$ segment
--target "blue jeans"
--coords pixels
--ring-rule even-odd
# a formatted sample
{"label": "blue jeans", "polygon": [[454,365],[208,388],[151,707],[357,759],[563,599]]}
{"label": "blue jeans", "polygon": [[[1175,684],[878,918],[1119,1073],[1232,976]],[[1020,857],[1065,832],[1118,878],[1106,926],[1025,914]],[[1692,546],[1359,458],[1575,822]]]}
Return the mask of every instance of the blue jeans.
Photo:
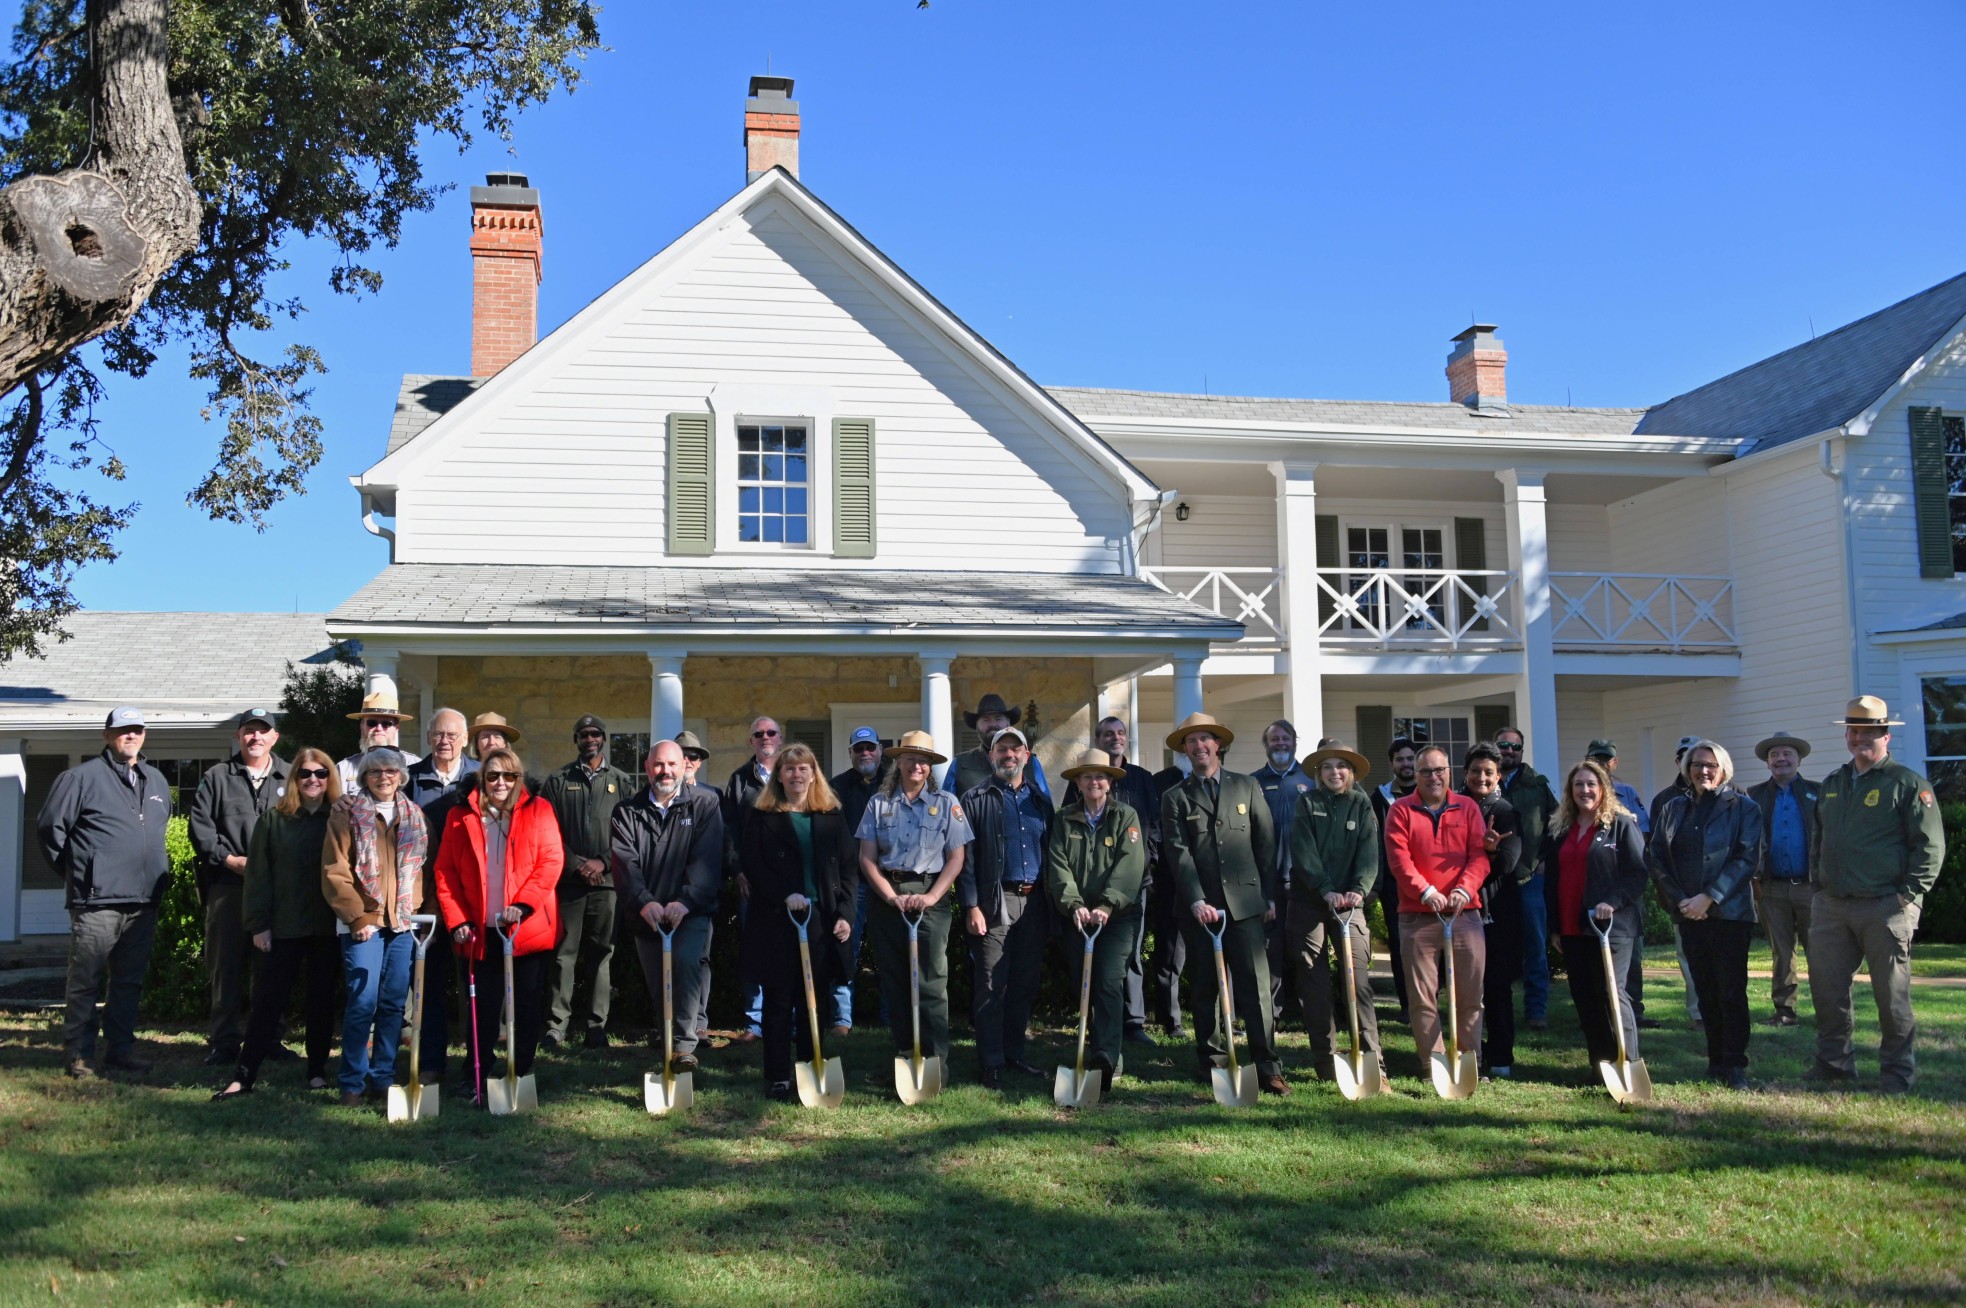
{"label": "blue jeans", "polygon": [[344,974],[345,1007],[339,1087],[345,1094],[384,1090],[394,1083],[394,1069],[403,1026],[414,950],[411,932],[383,930],[358,943],[351,934],[340,937]]}
{"label": "blue jeans", "polygon": [[1521,887],[1523,962],[1523,996],[1525,1021],[1546,1020],[1550,989],[1550,975],[1548,959],[1548,924],[1545,897],[1545,876],[1539,872]]}
{"label": "blue jeans", "polygon": [[834,1024],[851,1028],[853,1024],[853,982],[860,956],[862,938],[866,922],[867,886],[863,880],[858,886],[856,897],[856,910],[848,946],[848,955],[854,962],[854,968],[841,983],[833,989],[832,1007]]}

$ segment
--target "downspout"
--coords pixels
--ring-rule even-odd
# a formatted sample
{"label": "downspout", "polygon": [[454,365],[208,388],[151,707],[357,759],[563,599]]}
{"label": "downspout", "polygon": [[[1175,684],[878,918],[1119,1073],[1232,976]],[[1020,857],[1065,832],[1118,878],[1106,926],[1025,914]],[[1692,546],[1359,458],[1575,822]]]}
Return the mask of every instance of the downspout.
{"label": "downspout", "polygon": [[1833,441],[1850,436],[1846,423],[1824,438],[1819,447],[1819,472],[1836,483],[1839,515],[1843,525],[1842,533],[1845,575],[1845,594],[1849,617],[1850,639],[1850,695],[1862,694],[1862,661],[1863,629],[1859,620],[1855,547],[1855,534],[1851,520],[1845,472],[1834,465],[1831,452]]}

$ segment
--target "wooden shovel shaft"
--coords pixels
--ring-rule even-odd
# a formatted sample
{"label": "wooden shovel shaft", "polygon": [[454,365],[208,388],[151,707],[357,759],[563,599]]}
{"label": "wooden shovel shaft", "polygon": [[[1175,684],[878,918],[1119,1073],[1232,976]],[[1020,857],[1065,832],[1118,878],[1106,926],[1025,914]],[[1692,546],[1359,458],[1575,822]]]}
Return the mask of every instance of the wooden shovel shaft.
{"label": "wooden shovel shaft", "polygon": [[1448,1019],[1446,1035],[1446,1043],[1449,1066],[1458,1076],[1459,1062],[1458,1035],[1458,1001],[1454,966],[1453,933],[1453,921],[1456,914],[1450,914],[1443,921],[1445,962],[1445,981],[1448,997]]}
{"label": "wooden shovel shaft", "polygon": [[505,992],[503,1015],[507,1065],[505,1079],[508,1090],[508,1102],[517,1105],[517,1087],[519,1078],[516,1069],[516,1016],[513,948],[510,935],[502,930]]}
{"label": "wooden shovel shaft", "polygon": [[662,1076],[665,1099],[674,1103],[673,1044],[674,1029],[673,1010],[672,944],[673,930],[663,932],[663,990],[664,1058]]}
{"label": "wooden shovel shaft", "polygon": [[1352,936],[1349,922],[1345,922],[1340,947],[1343,954],[1343,981],[1346,992],[1351,1042],[1351,1060],[1355,1080],[1363,1080],[1363,1063],[1355,982],[1354,964],[1350,943]]}
{"label": "wooden shovel shaft", "polygon": [[1232,1083],[1238,1080],[1238,1067],[1235,1051],[1234,1028],[1234,1008],[1230,979],[1226,964],[1221,931],[1211,932],[1223,1013],[1223,1039],[1227,1054],[1227,1063]]}
{"label": "wooden shovel shaft", "polygon": [[921,1040],[919,991],[920,987],[918,931],[921,919],[917,917],[908,921],[911,983],[911,1013],[913,1032],[913,1050],[911,1062],[911,1070],[919,1087],[923,1073],[923,1058]]}
{"label": "wooden shovel shaft", "polygon": [[805,995],[813,1047],[812,1066],[815,1084],[823,1086],[825,1082],[823,1057],[820,1040],[820,1030],[817,1016],[815,987],[811,963],[806,924],[811,915],[809,908],[806,921],[794,920],[797,926]]}
{"label": "wooden shovel shaft", "polygon": [[1627,1048],[1623,1028],[1619,984],[1607,928],[1600,936],[1602,962],[1605,972],[1611,1021],[1617,1044],[1619,1071],[1622,1078],[1628,1061]]}
{"label": "wooden shovel shaft", "polygon": [[425,996],[425,958],[420,951],[415,958],[410,1047],[409,1097],[414,1101],[420,1089],[420,1045]]}
{"label": "wooden shovel shaft", "polygon": [[1083,1083],[1085,1068],[1085,1051],[1087,1036],[1090,988],[1094,959],[1094,942],[1098,934],[1096,930],[1086,938],[1082,974],[1077,1053],[1075,1064],[1074,1092]]}

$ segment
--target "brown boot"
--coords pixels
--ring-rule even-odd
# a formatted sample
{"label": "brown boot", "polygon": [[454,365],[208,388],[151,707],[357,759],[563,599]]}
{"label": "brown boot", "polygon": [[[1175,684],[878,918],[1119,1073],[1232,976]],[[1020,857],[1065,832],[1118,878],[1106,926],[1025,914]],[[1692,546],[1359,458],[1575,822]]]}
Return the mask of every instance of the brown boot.
{"label": "brown boot", "polygon": [[1280,1096],[1287,1096],[1291,1093],[1291,1089],[1284,1077],[1279,1072],[1259,1076],[1259,1087],[1265,1093]]}

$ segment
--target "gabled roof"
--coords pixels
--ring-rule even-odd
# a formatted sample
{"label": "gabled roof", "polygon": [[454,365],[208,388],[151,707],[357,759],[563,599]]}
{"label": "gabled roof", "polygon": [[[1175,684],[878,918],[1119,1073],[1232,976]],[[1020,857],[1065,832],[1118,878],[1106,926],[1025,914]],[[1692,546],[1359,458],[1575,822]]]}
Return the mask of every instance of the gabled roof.
{"label": "gabled roof", "polygon": [[404,460],[417,459],[431,441],[481,407],[500,403],[502,395],[584,345],[589,337],[636,308],[644,294],[745,211],[777,198],[916,315],[925,332],[946,339],[956,353],[1004,388],[1040,424],[1124,483],[1134,502],[1155,498],[1158,487],[788,172],[774,166],[547,336],[494,377],[479,379],[414,375],[405,378],[385,458],[355,479],[359,486],[392,487]]}
{"label": "gabled roof", "polygon": [[1646,410],[1635,408],[1580,408],[1510,404],[1505,411],[1480,412],[1457,402],[1379,402],[1210,395],[1052,386],[1049,392],[1084,421],[1102,418],[1191,419],[1199,423],[1218,421],[1369,427],[1430,428],[1486,436],[1516,432],[1620,436],[1632,434]]}
{"label": "gabled roof", "polygon": [[1755,443],[1743,455],[1828,431],[1860,417],[1898,384],[1922,360],[1966,323],[1966,274],[1962,274],[1857,321],[1761,361],[1651,408],[1637,427],[1637,432],[1744,438]]}

